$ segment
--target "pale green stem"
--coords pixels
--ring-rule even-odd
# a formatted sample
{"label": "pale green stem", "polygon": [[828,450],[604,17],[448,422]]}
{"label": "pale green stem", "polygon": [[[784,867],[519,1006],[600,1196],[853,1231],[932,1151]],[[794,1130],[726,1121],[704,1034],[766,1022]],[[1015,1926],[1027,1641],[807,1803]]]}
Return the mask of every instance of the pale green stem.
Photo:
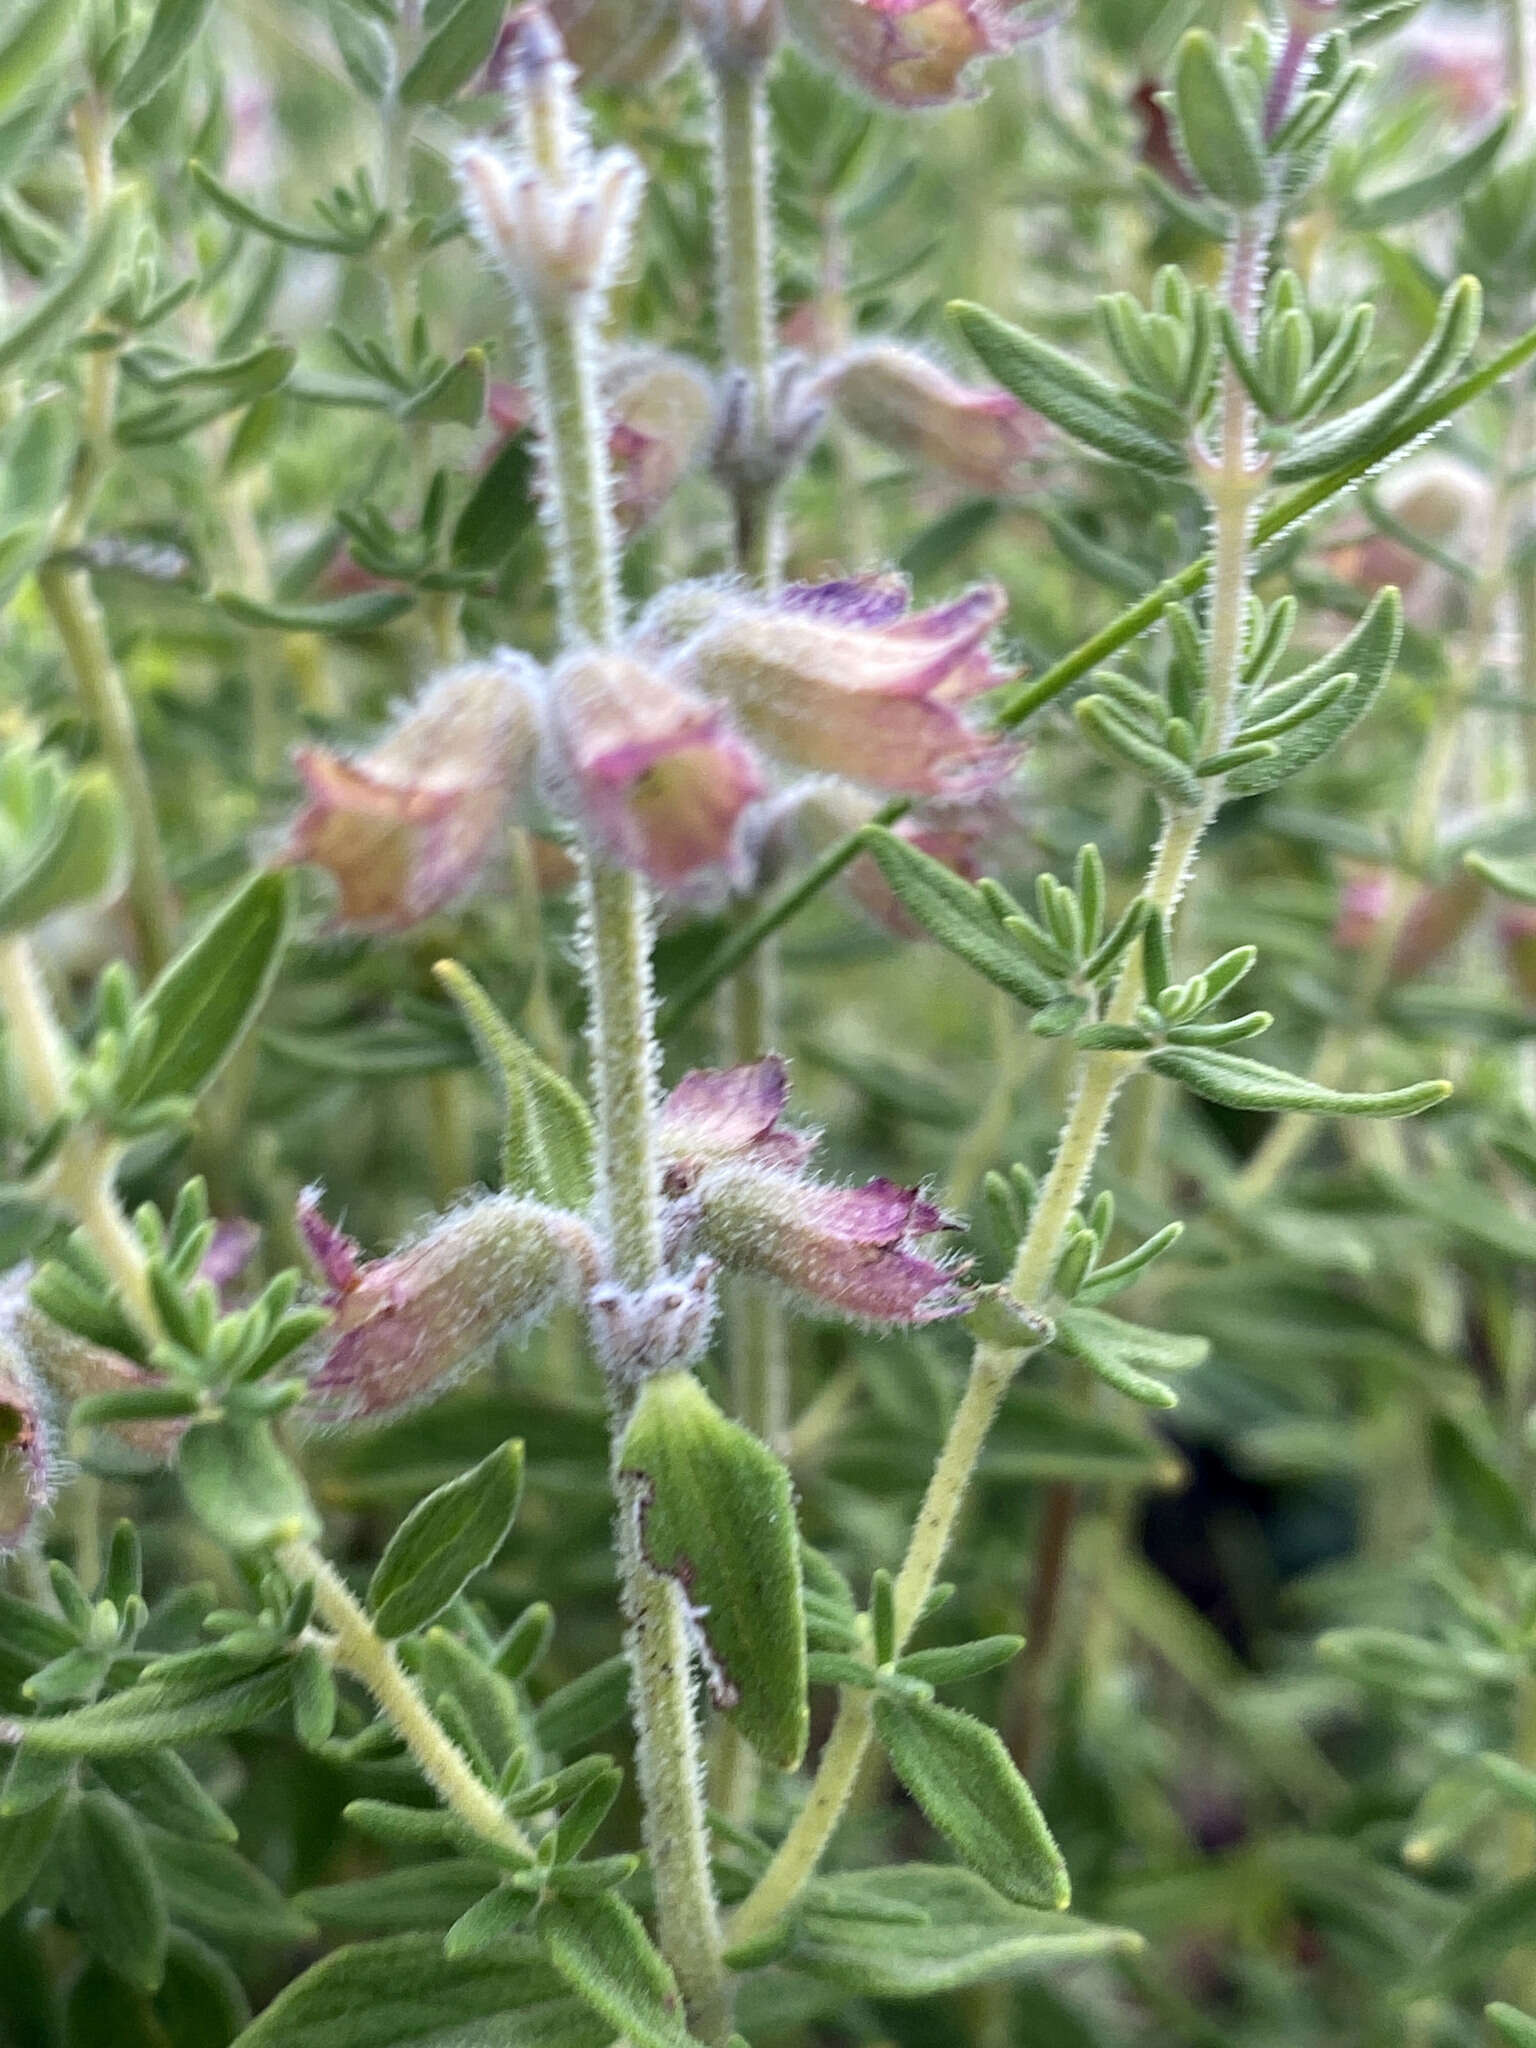
{"label": "pale green stem", "polygon": [[278,1545],[277,1555],[282,1568],[296,1584],[313,1583],[316,1612],[332,1632],[332,1647],[337,1663],[365,1687],[447,1808],[483,1839],[531,1861],[534,1847],[491,1789],[476,1775],[467,1758],[442,1727],[414,1681],[401,1664],[392,1644],[378,1634],[366,1613],[334,1569],[310,1542],[297,1538]]}
{"label": "pale green stem", "polygon": [[[1205,746],[1212,752],[1226,745],[1234,717],[1250,571],[1250,541],[1256,480],[1248,474],[1249,408],[1242,386],[1229,371],[1224,382],[1219,459],[1210,481],[1214,556],[1207,656],[1208,694]],[[991,1426],[1014,1375],[1031,1352],[978,1345],[966,1386],[937,1461],[895,1585],[897,1647],[906,1643],[936,1582]],[[731,1925],[732,1942],[749,1940],[776,1924],[814,1873],[853,1791],[872,1733],[871,1695],[863,1688],[845,1688],[805,1806]],[[1137,1063],[1132,1055],[1093,1051],[1082,1056],[1077,1090],[1010,1277],[1010,1292],[1023,1307],[1038,1306],[1048,1291],[1068,1220],[1081,1198],[1123,1082]],[[1170,918],[1184,892],[1200,840],[1221,802],[1220,787],[1211,789],[1198,810],[1170,816],[1152,861],[1145,893],[1156,912]],[[1261,222],[1243,223],[1232,249],[1231,297],[1245,325],[1259,289],[1264,237]],[[1105,1017],[1111,1022],[1130,1022],[1143,996],[1140,952],[1131,952],[1121,970]]]}
{"label": "pale green stem", "polygon": [[[150,786],[127,689],[112,657],[105,624],[85,570],[50,559],[38,573],[39,590],[60,638],[67,663],[86,712],[95,727],[126,812],[130,841],[129,897],[145,969],[154,975],[171,955],[176,917]],[[117,370],[113,349],[90,350],[85,359],[79,447],[70,491],[56,517],[50,537],[50,557],[77,546],[84,536],[99,480],[109,455]],[[97,222],[112,200],[111,136],[104,107],[89,92],[78,101],[73,113],[83,173],[88,221]]]}
{"label": "pale green stem", "polygon": [[[714,70],[715,143],[719,319],[727,363],[745,378],[749,397],[751,436],[756,451],[766,450],[771,435],[775,338],[771,170],[766,92],[766,64],[752,60],[738,65],[723,63]],[[737,565],[757,586],[771,591],[779,579],[782,541],[777,484],[739,484],[734,491]]]}
{"label": "pale green stem", "polygon": [[[650,1569],[641,1548],[635,1502],[628,1480],[615,1473],[618,1507],[617,1555],[637,1742],[636,1764],[661,1946],[678,1979],[694,2032],[711,2044],[724,2042],[730,2030],[730,2000],[710,1869],[693,1667],[679,1587]],[[583,864],[594,1081],[604,1197],[615,1265],[625,1285],[638,1291],[655,1282],[664,1267],[655,1126],[655,1068],[648,890],[638,876],[588,857]],[[554,547],[566,640],[611,647],[619,636],[618,551],[596,374],[597,341],[589,306],[528,305],[538,370]],[[548,108],[532,105],[528,126],[533,152],[552,181],[562,178],[561,125]]]}

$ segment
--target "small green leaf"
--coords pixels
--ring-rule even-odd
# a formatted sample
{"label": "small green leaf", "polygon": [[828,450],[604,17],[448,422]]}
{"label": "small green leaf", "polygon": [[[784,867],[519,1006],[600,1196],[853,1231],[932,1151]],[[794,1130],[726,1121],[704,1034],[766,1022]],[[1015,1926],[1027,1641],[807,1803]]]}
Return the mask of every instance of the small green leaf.
{"label": "small green leaf", "polygon": [[293,1670],[294,1732],[305,1747],[319,1750],[333,1734],[338,1708],[338,1696],[335,1676],[330,1664],[317,1644],[307,1642],[302,1645],[295,1656]]}
{"label": "small green leaf", "polygon": [[880,1694],[873,1707],[876,1730],[898,1776],[929,1819],[974,1870],[1014,1904],[1064,1910],[1070,1902],[1070,1883],[1065,1865],[1030,1790],[995,1732],[974,1717],[938,1704]]}
{"label": "small green leaf", "polygon": [[1431,212],[1455,204],[1481,180],[1501,150],[1510,130],[1512,116],[1505,114],[1469,146],[1429,170],[1386,190],[1362,195],[1345,203],[1342,216],[1349,227],[1370,234],[1419,220]]}
{"label": "small green leaf", "polygon": [[450,1963],[474,1955],[518,1932],[530,1917],[534,1905],[527,1893],[501,1885],[480,1898],[453,1922],[444,1938],[443,1951]]}
{"label": "small green leaf", "polygon": [[452,98],[489,56],[503,17],[503,0],[463,0],[441,21],[401,80],[398,95],[405,106],[440,104]]}
{"label": "small green leaf", "polygon": [[616,2031],[626,2036],[635,2048],[684,2048],[691,2041],[684,2024],[682,2001],[671,1972],[654,1947],[634,1911],[610,1892],[583,1899],[549,1900],[540,1909],[536,1929],[552,1964],[574,1991]]}
{"label": "small green leaf", "polygon": [[1201,183],[1214,198],[1239,211],[1259,206],[1267,196],[1269,183],[1262,136],[1255,115],[1236,83],[1233,65],[1206,30],[1191,30],[1180,42],[1173,64],[1173,106],[1183,150]]}
{"label": "small green leaf", "polygon": [[0,43],[0,116],[6,113],[36,87],[63,44],[77,15],[75,0],[41,0],[24,13]]}
{"label": "small green leaf", "polygon": [[503,1187],[552,1205],[582,1212],[590,1202],[593,1189],[594,1132],[591,1115],[581,1097],[512,1030],[475,978],[456,961],[441,961],[433,971],[458,1006],[502,1095],[505,1119],[501,1166]]}
{"label": "small green leaf", "polygon": [[550,1694],[536,1709],[534,1730],[541,1746],[558,1755],[579,1747],[624,1720],[629,1704],[630,1676],[627,1658],[622,1654],[608,1658]]}
{"label": "small green leaf", "polygon": [[961,1644],[908,1652],[899,1659],[895,1668],[903,1676],[917,1679],[930,1686],[964,1682],[1012,1660],[1024,1646],[1024,1637],[1016,1635],[996,1635]]}
{"label": "small green leaf", "polygon": [[501,1866],[484,1858],[472,1860],[436,1857],[433,1861],[380,1872],[373,1877],[345,1880],[299,1892],[293,1904],[321,1926],[348,1933],[388,1934],[435,1929],[442,1933],[507,1874]]}
{"label": "small green leaf", "polygon": [[512,1439],[463,1476],[444,1485],[418,1504],[390,1539],[369,1586],[368,1604],[381,1635],[392,1639],[424,1628],[446,1609],[472,1579],[492,1562],[511,1529],[521,1495],[524,1459],[522,1443]]}
{"label": "small green leaf", "polygon": [[538,515],[536,490],[537,466],[529,433],[510,436],[480,477],[455,522],[450,550],[454,568],[490,572],[500,567],[520,539],[535,527]]}
{"label": "small green leaf", "polygon": [[473,348],[446,366],[434,380],[400,406],[398,416],[403,421],[421,424],[454,424],[466,427],[476,427],[483,416],[486,390],[486,358],[483,349]]}
{"label": "small green leaf", "polygon": [[537,2048],[609,2048],[615,2030],[572,1995],[530,1935],[507,1936],[491,1953],[454,1962],[445,1959],[440,1934],[412,1933],[337,1950],[288,1985],[231,2046],[235,2048],[405,2048]]}
{"label": "small green leaf", "polygon": [[1147,1377],[1147,1372],[1186,1371],[1203,1362],[1211,1346],[1202,1337],[1184,1337],[1135,1325],[1099,1310],[1075,1304],[1058,1314],[1057,1346],[1083,1362],[1101,1378],[1131,1398],[1150,1406],[1167,1408],[1177,1405],[1177,1396],[1159,1380]]}
{"label": "small green leaf", "polygon": [[88,1948],[103,1962],[146,1990],[155,1990],[165,1967],[168,1925],[165,1899],[141,1829],[126,1807],[108,1792],[88,1791],[78,1796],[61,1835],[60,1852],[68,1907]]}
{"label": "small green leaf", "polygon": [[284,245],[319,253],[359,257],[376,241],[388,224],[386,215],[378,213],[355,233],[304,229],[265,213],[222,184],[204,165],[194,160],[187,166],[194,183],[217,210],[233,223]]}
{"label": "small green leaf", "polygon": [[1237,1109],[1390,1118],[1419,1114],[1444,1100],[1452,1091],[1450,1082],[1435,1080],[1380,1092],[1342,1092],[1255,1061],[1221,1051],[1167,1048],[1150,1053],[1146,1064],[1205,1098]]}
{"label": "small green leaf", "polygon": [[207,1527],[234,1550],[251,1550],[291,1536],[313,1537],[319,1533],[319,1521],[297,1470],[278,1445],[269,1422],[229,1419],[190,1428],[179,1446],[178,1471],[190,1506]]}
{"label": "small green leaf", "polygon": [[798,1540],[789,1475],[782,1463],[757,1437],[722,1414],[692,1375],[675,1369],[649,1380],[641,1394],[617,1455],[618,1471],[629,1481],[643,1552],[653,1571],[676,1581],[692,1611],[714,1705],[735,1716],[743,1732],[764,1757],[784,1769],[794,1769],[804,1753],[808,1728],[807,1685]]}
{"label": "small green leaf", "polygon": [[861,837],[898,899],[928,934],[988,979],[1030,1007],[1041,1008],[1055,1000],[1056,989],[1004,929],[979,889],[907,840],[883,827],[867,826]]}
{"label": "small green leaf", "polygon": [[289,1902],[271,1881],[226,1843],[190,1840],[154,1827],[144,1838],[173,1918],[217,1940],[288,1943],[312,1939],[317,1931],[313,1922]]}
{"label": "small green leaf", "polygon": [[1485,1892],[1452,1921],[1443,1938],[1415,1978],[1413,1988],[1419,1996],[1435,1990],[1453,1990],[1488,1979],[1488,1973],[1508,1959],[1512,1952],[1528,1951],[1536,1939],[1536,1876],[1525,1876]]}
{"label": "small green leaf", "polygon": [[210,12],[212,0],[159,0],[140,51],[112,93],[114,102],[123,113],[132,113],[163,86],[189,54]]}
{"label": "small green leaf", "polygon": [[0,865],[0,932],[10,933],[28,930],[60,909],[96,900],[112,892],[121,876],[126,852],[126,832],[121,805],[109,776],[99,771],[86,771],[74,776],[48,821],[48,830],[25,849],[25,857],[14,865]]}
{"label": "small green leaf", "polygon": [[4,1913],[25,1896],[57,1834],[68,1796],[67,1788],[61,1785],[51,1796],[24,1811],[0,1817],[0,1914]]}
{"label": "small green leaf", "polygon": [[1484,2007],[1485,2015],[1511,2048],[1536,2048],[1536,2020],[1507,2004],[1496,2002]]}
{"label": "small green leaf", "polygon": [[904,2000],[932,1996],[982,1982],[1029,1975],[1142,1946],[1140,1937],[1128,1930],[1096,1926],[1077,1918],[1012,1905],[974,1874],[958,1867],[910,1864],[819,1879],[810,1890],[794,1933],[789,1959],[795,1967],[867,1997]]}
{"label": "small green leaf", "polygon": [[47,292],[33,301],[18,319],[0,335],[0,374],[13,373],[57,343],[65,343],[82,330],[113,291],[135,210],[132,195],[120,194],[110,205],[73,264]]}
{"label": "small green leaf", "polygon": [[1536,857],[1498,859],[1481,853],[1471,853],[1465,856],[1464,865],[1483,878],[1499,893],[1523,904],[1536,904]]}
{"label": "small green leaf", "polygon": [[1188,471],[1186,449],[1150,431],[1130,411],[1114,386],[1075,358],[1025,332],[978,305],[958,301],[948,309],[965,338],[994,379],[1073,438],[1111,458],[1160,476],[1180,477]]}
{"label": "small green leaf", "polygon": [[1327,658],[1266,691],[1253,709],[1260,720],[1278,716],[1315,694],[1319,709],[1279,737],[1271,754],[1239,764],[1227,777],[1224,793],[1230,797],[1248,797],[1269,790],[1312,764],[1355,727],[1371,708],[1392,671],[1401,641],[1402,605],[1396,589],[1380,590],[1353,632]]}
{"label": "small green leaf", "polygon": [[109,1788],[136,1810],[141,1818],[186,1839],[231,1843],[237,1838],[236,1825],[204,1789],[192,1771],[172,1749],[150,1749],[131,1755],[100,1757],[93,1766]]}
{"label": "small green leaf", "polygon": [[394,74],[395,63],[393,42],[384,27],[363,8],[351,4],[351,0],[329,0],[328,19],[337,50],[352,82],[366,97],[377,102],[385,98]]}
{"label": "small green leaf", "polygon": [[253,876],[158,977],[137,1006],[136,1021],[148,1025],[147,1050],[126,1069],[113,1106],[125,1112],[162,1099],[195,1097],[207,1086],[251,1026],[274,981],[289,931],[291,888],[287,875],[266,873]]}

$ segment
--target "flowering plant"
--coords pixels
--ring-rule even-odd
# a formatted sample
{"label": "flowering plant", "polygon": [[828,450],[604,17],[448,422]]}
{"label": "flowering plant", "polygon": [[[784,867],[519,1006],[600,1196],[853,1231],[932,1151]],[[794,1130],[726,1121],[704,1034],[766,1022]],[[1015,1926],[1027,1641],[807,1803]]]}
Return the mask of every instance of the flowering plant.
{"label": "flowering plant", "polygon": [[812,2044],[1536,2043],[1536,1529],[1531,1509],[1536,1237],[1536,744],[1536,263],[1531,10],[1300,0],[1254,9],[910,0],[15,0],[0,32],[0,914],[0,2048],[812,2048]]}

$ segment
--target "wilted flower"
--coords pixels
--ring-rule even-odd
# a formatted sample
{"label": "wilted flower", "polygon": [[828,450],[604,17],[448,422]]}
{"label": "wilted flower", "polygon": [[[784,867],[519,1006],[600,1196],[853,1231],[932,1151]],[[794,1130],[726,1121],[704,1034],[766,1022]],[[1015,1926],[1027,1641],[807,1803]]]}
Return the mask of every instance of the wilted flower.
{"label": "wilted flower", "polygon": [[[1410,980],[1426,970],[1464,936],[1478,916],[1486,894],[1486,883],[1470,869],[1458,867],[1443,881],[1417,889],[1394,943],[1389,972],[1394,980]],[[1391,909],[1393,892],[1390,874],[1373,867],[1355,871],[1346,879],[1333,935],[1335,945],[1344,950],[1362,950],[1369,946]]]}
{"label": "wilted flower", "polygon": [[664,889],[693,890],[736,879],[742,871],[744,814],[764,790],[763,778],[751,750],[731,731],[723,712],[659,668],[625,654],[585,650],[567,659],[551,678],[548,701],[556,795],[582,820],[588,833],[609,858],[639,870]]}
{"label": "wilted flower", "polygon": [[[34,1269],[24,1264],[8,1274],[0,1285],[0,1366],[6,1359],[19,1358],[27,1374],[47,1388],[63,1407],[89,1395],[147,1391],[166,1383],[121,1354],[56,1323],[32,1302],[29,1291]],[[168,1458],[185,1426],[180,1419],[113,1423],[112,1433],[143,1454],[161,1460]]]}
{"label": "wilted flower", "polygon": [[[676,67],[683,53],[683,32],[678,0],[548,0],[548,11],[586,85],[633,89],[654,83]],[[507,33],[517,34],[515,22]]]}
{"label": "wilted flower", "polygon": [[311,1395],[324,1413],[355,1418],[405,1406],[440,1392],[495,1339],[536,1322],[559,1304],[579,1300],[598,1275],[598,1249],[591,1232],[578,1216],[504,1193],[485,1197],[441,1219],[426,1236],[376,1261],[362,1262],[356,1246],[323,1217],[313,1189],[300,1198],[299,1226],[328,1286],[327,1304],[333,1311],[324,1358],[311,1380]]}
{"label": "wilted flower", "polygon": [[0,1329],[0,1555],[17,1549],[26,1539],[49,1504],[52,1488],[53,1456],[43,1391],[23,1349],[10,1330]]}
{"label": "wilted flower", "polygon": [[539,156],[521,152],[508,156],[482,143],[466,143],[455,158],[459,187],[475,235],[518,292],[536,305],[561,306],[605,286],[624,253],[643,181],[640,165],[626,149],[594,152],[572,86],[575,71],[546,12],[531,5],[515,16],[504,58],[510,93],[525,128],[542,132]]}
{"label": "wilted flower", "polygon": [[685,357],[661,351],[640,351],[611,360],[603,374],[603,399],[609,422],[609,453],[614,482],[615,512],[623,532],[634,533],[654,518],[678,483],[702,453],[714,414],[714,390],[708,377]]}
{"label": "wilted flower", "polygon": [[964,713],[968,701],[1009,679],[992,661],[988,641],[1006,606],[996,585],[983,585],[947,604],[911,614],[907,586],[899,576],[876,576],[790,589],[771,604],[724,600],[682,652],[686,670],[705,693],[729,702],[748,734],[787,763],[802,769],[837,774],[868,787],[914,794],[959,794],[997,781],[1013,760],[1012,748],[978,729]]}
{"label": "wilted flower", "polygon": [[883,341],[855,349],[831,367],[825,384],[838,411],[857,429],[893,452],[944,472],[982,492],[999,496],[1017,488],[1026,465],[1039,454],[1046,424],[1009,393],[968,386],[918,352]]}
{"label": "wilted flower", "polygon": [[974,89],[967,75],[974,62],[1007,54],[1037,27],[1010,0],[786,0],[789,24],[811,53],[875,99],[904,108],[934,107],[971,95]]}
{"label": "wilted flower", "polygon": [[436,679],[398,718],[386,738],[360,756],[345,757],[320,747],[302,748],[294,758],[310,799],[293,824],[281,858],[315,863],[330,872],[339,890],[338,923],[360,930],[401,931],[457,901],[477,883],[496,850],[512,797],[532,765],[538,721],[527,681],[533,665],[504,654],[457,668]]}
{"label": "wilted flower", "polygon": [[943,1215],[918,1192],[879,1178],[859,1187],[839,1188],[812,1180],[802,1170],[816,1142],[816,1134],[780,1128],[788,1087],[783,1061],[771,1056],[748,1066],[687,1075],[663,1106],[659,1126],[666,1189],[678,1224],[725,1266],[770,1278],[846,1316],[877,1323],[924,1323],[957,1314],[965,1306],[953,1264],[928,1256],[920,1240],[948,1227]]}

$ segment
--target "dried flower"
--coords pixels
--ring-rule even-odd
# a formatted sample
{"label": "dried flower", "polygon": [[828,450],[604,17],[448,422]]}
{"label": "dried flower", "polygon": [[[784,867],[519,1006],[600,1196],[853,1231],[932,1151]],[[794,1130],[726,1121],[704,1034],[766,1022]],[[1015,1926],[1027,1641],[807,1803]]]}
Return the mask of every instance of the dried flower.
{"label": "dried flower", "polygon": [[895,575],[792,588],[772,603],[723,602],[683,651],[683,667],[705,693],[729,702],[747,733],[792,767],[840,775],[872,789],[955,796],[997,782],[1012,764],[1015,750],[978,729],[964,713],[969,700],[1009,679],[992,661],[987,642],[1006,608],[1002,590],[986,584],[945,605],[910,614],[907,586]]}
{"label": "dried flower", "polygon": [[518,657],[503,655],[446,672],[400,713],[388,736],[368,751],[351,759],[316,746],[299,750],[294,758],[310,799],[291,827],[281,858],[315,863],[330,872],[339,890],[338,923],[357,930],[401,931],[455,902],[476,885],[496,850],[512,798],[532,765],[538,724],[529,682],[533,666]]}
{"label": "dried flower", "polygon": [[320,1214],[317,1191],[309,1190],[300,1198],[299,1225],[326,1283],[333,1320],[326,1333],[327,1352],[311,1380],[311,1395],[322,1412],[334,1417],[359,1417],[399,1408],[441,1393],[494,1339],[534,1324],[557,1305],[579,1300],[598,1276],[597,1241],[580,1217],[506,1194],[489,1195],[441,1219],[424,1237],[376,1261],[363,1263],[354,1244]]}
{"label": "dried flower", "polygon": [[829,368],[826,386],[838,411],[861,432],[898,454],[947,474],[983,493],[1000,496],[1017,489],[1027,465],[1038,455],[1047,430],[1042,419],[1007,392],[967,386],[920,353],[889,343],[877,343],[851,351]]}
{"label": "dried flower", "polygon": [[773,54],[780,32],[780,0],[683,0],[683,8],[711,65],[720,73],[759,70]]}
{"label": "dried flower", "polygon": [[514,17],[502,58],[524,148],[508,156],[478,141],[465,144],[455,157],[459,186],[474,233],[519,295],[536,306],[558,308],[605,288],[625,251],[644,179],[639,164],[627,149],[593,150],[573,87],[575,74],[549,16],[538,6],[527,6]]}
{"label": "dried flower", "polygon": [[614,478],[615,511],[621,530],[630,535],[650,522],[703,451],[715,411],[714,389],[707,375],[685,357],[662,351],[639,351],[617,357],[604,368],[603,395],[609,422],[609,455]]}
{"label": "dried flower", "polygon": [[[0,1286],[0,1361],[14,1354],[65,1408],[88,1395],[150,1390],[167,1382],[118,1353],[52,1321],[29,1298],[33,1269],[26,1263],[7,1274]],[[111,1424],[111,1433],[143,1454],[162,1462],[169,1458],[185,1425],[180,1419]]]}
{"label": "dried flower", "polygon": [[583,651],[567,659],[551,678],[548,700],[554,788],[609,858],[641,871],[662,888],[696,891],[735,881],[744,869],[744,814],[765,789],[762,774],[750,749],[732,732],[722,711],[656,667],[621,653]]}
{"label": "dried flower", "polygon": [[758,1061],[723,1070],[696,1070],[684,1075],[667,1097],[659,1114],[657,1136],[665,1163],[666,1187],[672,1195],[687,1191],[704,1167],[722,1160],[746,1158],[794,1170],[807,1162],[817,1143],[817,1134],[783,1128],[781,1120],[788,1102],[788,1067],[780,1055],[770,1054]]}
{"label": "dried flower", "polygon": [[586,1304],[588,1330],[605,1385],[632,1385],[660,1371],[690,1365],[700,1356],[707,1342],[717,1306],[714,1284],[716,1261],[700,1257],[685,1277],[669,1276],[637,1292],[610,1283],[592,1289]]}
{"label": "dried flower", "polygon": [[1008,54],[1037,27],[1008,0],[786,0],[790,27],[812,54],[876,100],[906,109],[940,106],[974,94],[968,74],[973,63]]}
{"label": "dried flower", "polygon": [[[1389,971],[1394,980],[1410,980],[1424,972],[1464,936],[1479,915],[1486,893],[1486,883],[1470,869],[1458,867],[1444,881],[1419,888],[1408,908],[1393,948]],[[1391,876],[1380,868],[1358,869],[1346,878],[1333,934],[1334,944],[1344,950],[1360,950],[1370,945],[1392,906]]]}

